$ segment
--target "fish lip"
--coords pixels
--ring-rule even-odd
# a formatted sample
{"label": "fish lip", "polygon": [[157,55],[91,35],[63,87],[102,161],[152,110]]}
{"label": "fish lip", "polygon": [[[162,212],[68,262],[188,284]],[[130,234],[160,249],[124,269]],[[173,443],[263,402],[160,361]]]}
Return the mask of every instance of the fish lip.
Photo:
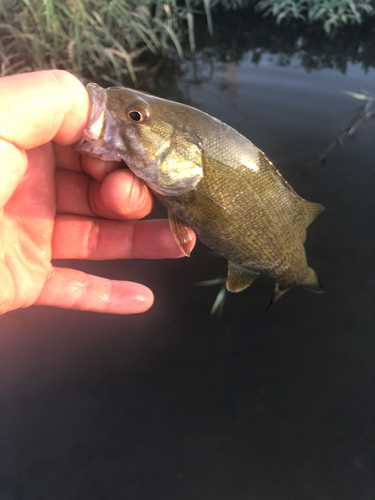
{"label": "fish lip", "polygon": [[[84,154],[89,143],[99,139],[102,132],[103,126],[104,109],[103,88],[94,83],[87,84],[86,89],[89,95],[90,105],[89,116],[88,121],[83,131],[83,137],[78,142],[74,144],[74,148]],[[100,126],[98,134],[98,122]],[[99,121],[102,117],[101,124]]]}
{"label": "fish lip", "polygon": [[98,140],[102,137],[105,126],[105,104],[104,89],[98,85],[94,83],[89,83],[86,87],[88,92],[91,105],[90,113],[88,123],[85,129],[84,134],[84,138],[89,141],[92,140]]}
{"label": "fish lip", "polygon": [[116,161],[120,162],[121,158],[117,151],[116,142],[117,135],[116,122],[108,111],[107,106],[106,90],[95,83],[89,83],[86,87],[91,104],[88,122],[83,132],[83,137],[73,146],[78,152],[107,161]]}

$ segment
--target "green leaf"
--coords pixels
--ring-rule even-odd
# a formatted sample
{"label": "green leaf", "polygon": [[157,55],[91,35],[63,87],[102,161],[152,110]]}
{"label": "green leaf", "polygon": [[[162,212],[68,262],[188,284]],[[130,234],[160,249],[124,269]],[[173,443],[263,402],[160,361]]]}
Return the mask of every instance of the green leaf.
{"label": "green leaf", "polygon": [[373,102],[371,101],[375,100],[371,97],[364,94],[354,93],[355,92],[345,91],[345,90],[342,92],[358,100],[364,100]]}
{"label": "green leaf", "polygon": [[209,286],[221,284],[225,283],[225,278],[217,278],[215,279],[214,279],[198,282],[194,285],[197,286]]}
{"label": "green leaf", "polygon": [[211,13],[210,0],[203,0],[204,4],[205,11],[207,19],[208,28],[210,35],[213,35],[214,30],[213,29],[213,25]]}
{"label": "green leaf", "polygon": [[212,316],[216,314],[217,311],[220,317],[221,316],[223,311],[225,302],[226,294],[226,288],[224,284],[217,296],[211,310],[211,314]]}

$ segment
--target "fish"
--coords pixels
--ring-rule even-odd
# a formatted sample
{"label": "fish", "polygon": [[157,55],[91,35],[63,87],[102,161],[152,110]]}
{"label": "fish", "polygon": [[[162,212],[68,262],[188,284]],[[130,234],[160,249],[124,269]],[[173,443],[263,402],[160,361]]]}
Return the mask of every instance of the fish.
{"label": "fish", "polygon": [[124,161],[129,169],[145,182],[158,199],[167,207],[170,227],[181,250],[189,257],[191,250],[188,231],[191,227],[203,243],[229,261],[226,287],[229,292],[242,292],[262,273],[275,281],[275,290],[270,304],[274,303],[290,289],[299,286],[320,293],[324,290],[317,274],[308,265],[305,252],[306,229],[324,209],[322,205],[305,200],[297,194],[263,152],[250,141],[230,126],[204,112],[190,106],[156,97],[147,93],[123,87],[104,88],[90,82],[87,87],[91,103],[90,117],[82,138],[75,146],[79,152],[107,160]]}

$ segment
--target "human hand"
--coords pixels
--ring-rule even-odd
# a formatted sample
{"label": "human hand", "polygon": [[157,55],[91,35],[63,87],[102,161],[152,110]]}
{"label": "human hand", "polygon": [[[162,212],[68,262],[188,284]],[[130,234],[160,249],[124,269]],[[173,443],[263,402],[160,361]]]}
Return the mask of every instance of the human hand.
{"label": "human hand", "polygon": [[[167,220],[133,221],[147,215],[152,209],[152,197],[146,186],[127,169],[118,169],[120,164],[82,156],[69,147],[80,138],[87,121],[90,103],[86,90],[74,76],[64,71],[43,71],[0,78],[0,313],[34,304],[93,311],[124,314],[143,312],[153,304],[153,293],[146,287],[137,283],[104,279],[75,270],[53,267],[51,263],[52,258],[71,259],[176,258],[184,256],[176,244]],[[196,236],[191,230],[192,246]]]}

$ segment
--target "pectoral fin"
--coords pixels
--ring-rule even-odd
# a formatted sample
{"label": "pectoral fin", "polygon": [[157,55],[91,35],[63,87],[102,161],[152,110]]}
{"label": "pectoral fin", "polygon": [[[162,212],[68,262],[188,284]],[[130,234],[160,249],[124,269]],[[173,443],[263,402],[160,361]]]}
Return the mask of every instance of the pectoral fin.
{"label": "pectoral fin", "polygon": [[158,178],[159,185],[164,186],[175,191],[175,195],[180,195],[194,189],[203,176],[202,153],[200,145],[188,134],[175,129],[172,136],[170,144],[168,146],[161,149],[157,159],[159,163]]}
{"label": "pectoral fin", "polygon": [[255,272],[248,270],[243,269],[236,266],[229,262],[228,263],[228,274],[226,282],[226,286],[228,291],[233,292],[240,292],[247,288],[255,279],[259,274]]}
{"label": "pectoral fin", "polygon": [[189,257],[194,246],[191,238],[190,233],[193,230],[187,225],[179,218],[175,215],[168,209],[169,226],[174,236],[176,242],[179,247],[184,254]]}
{"label": "pectoral fin", "polygon": [[207,195],[201,188],[199,184],[198,185],[196,188],[196,191],[206,198],[208,199],[221,208],[225,210],[226,210],[226,208],[215,200],[215,199],[210,196]]}

